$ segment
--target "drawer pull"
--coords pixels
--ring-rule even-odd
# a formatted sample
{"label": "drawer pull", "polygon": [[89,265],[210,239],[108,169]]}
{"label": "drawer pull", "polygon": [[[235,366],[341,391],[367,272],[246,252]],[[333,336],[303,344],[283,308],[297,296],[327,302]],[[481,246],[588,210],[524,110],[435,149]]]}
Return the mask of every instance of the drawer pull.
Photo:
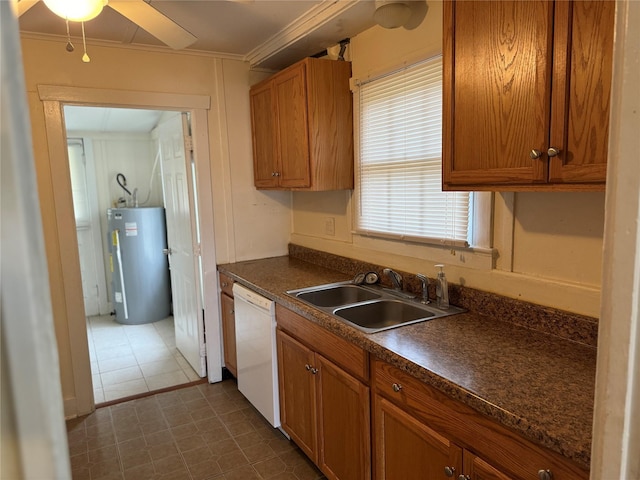
{"label": "drawer pull", "polygon": [[444,472],[446,476],[451,478],[452,477],[455,475],[455,467],[453,467],[445,466],[444,471]]}
{"label": "drawer pull", "polygon": [[553,479],[553,475],[551,471],[547,469],[542,469],[538,471],[538,478],[541,480],[551,480]]}
{"label": "drawer pull", "polygon": [[403,388],[401,384],[395,383],[393,383],[392,386],[393,391],[396,392],[400,392],[402,389]]}

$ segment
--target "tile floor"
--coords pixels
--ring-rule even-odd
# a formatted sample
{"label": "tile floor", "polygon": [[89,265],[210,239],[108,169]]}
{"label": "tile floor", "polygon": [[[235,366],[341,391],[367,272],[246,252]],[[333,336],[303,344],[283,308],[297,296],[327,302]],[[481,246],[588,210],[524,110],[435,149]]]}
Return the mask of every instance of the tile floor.
{"label": "tile floor", "polygon": [[235,380],[228,380],[215,384],[201,384],[101,408],[87,416],[67,422],[68,439],[74,480],[279,480],[313,480],[325,478],[298,448],[284,437],[280,431],[272,428],[238,391]]}
{"label": "tile floor", "polygon": [[173,317],[149,324],[139,325],[123,325],[115,322],[114,317],[108,315],[87,317],[87,327],[95,403],[101,403],[177,385],[188,383],[200,379],[175,347],[175,336]]}

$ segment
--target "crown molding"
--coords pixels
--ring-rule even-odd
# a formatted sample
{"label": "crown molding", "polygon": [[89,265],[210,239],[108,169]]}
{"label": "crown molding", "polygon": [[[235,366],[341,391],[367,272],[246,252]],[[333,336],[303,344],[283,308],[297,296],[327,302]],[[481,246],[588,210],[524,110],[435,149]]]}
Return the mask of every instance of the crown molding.
{"label": "crown molding", "polygon": [[309,10],[288,25],[261,45],[252,50],[244,56],[244,60],[249,62],[252,69],[258,65],[290,46],[310,33],[316,30],[356,5],[358,2],[367,0],[333,0],[331,1],[324,1]]}

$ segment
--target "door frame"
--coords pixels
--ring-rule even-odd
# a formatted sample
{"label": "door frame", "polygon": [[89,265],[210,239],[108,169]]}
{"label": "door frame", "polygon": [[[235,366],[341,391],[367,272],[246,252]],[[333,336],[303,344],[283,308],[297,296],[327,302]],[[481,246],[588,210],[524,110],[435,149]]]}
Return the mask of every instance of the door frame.
{"label": "door frame", "polygon": [[195,162],[201,237],[201,254],[203,267],[205,324],[208,379],[212,383],[222,380],[221,338],[219,312],[218,288],[214,226],[213,198],[208,127],[208,112],[211,108],[210,96],[101,89],[47,85],[38,85],[38,95],[43,105],[52,184],[58,186],[53,191],[56,215],[55,222],[60,240],[58,244],[64,288],[64,302],[66,306],[75,394],[74,405],[65,405],[65,415],[72,416],[87,414],[95,409],[83,300],[77,293],[82,288],[74,217],[68,214],[73,208],[68,161],[66,134],[63,113],[64,105],[75,105],[151,109],[171,111],[190,112]]}

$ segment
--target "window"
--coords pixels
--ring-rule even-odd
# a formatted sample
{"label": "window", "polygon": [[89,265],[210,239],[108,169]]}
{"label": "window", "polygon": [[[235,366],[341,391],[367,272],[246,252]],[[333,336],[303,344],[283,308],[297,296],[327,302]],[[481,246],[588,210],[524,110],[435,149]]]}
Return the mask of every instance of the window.
{"label": "window", "polygon": [[431,243],[464,246],[471,244],[471,227],[472,195],[466,192],[441,192],[442,121],[442,57],[438,56],[360,84],[358,96],[360,116],[359,133],[359,163],[357,171],[357,231],[361,233]]}

